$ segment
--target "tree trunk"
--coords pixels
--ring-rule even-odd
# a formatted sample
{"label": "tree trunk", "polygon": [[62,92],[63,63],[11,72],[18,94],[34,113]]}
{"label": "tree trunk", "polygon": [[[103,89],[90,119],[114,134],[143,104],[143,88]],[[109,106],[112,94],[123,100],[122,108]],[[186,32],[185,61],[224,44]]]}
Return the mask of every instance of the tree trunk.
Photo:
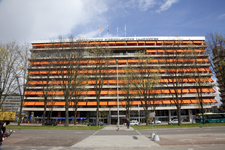
{"label": "tree trunk", "polygon": [[22,111],[22,107],[20,107],[19,118],[18,124],[20,127],[21,117]]}
{"label": "tree trunk", "polygon": [[77,112],[78,105],[76,104],[75,108],[74,117],[74,125],[76,125]]}
{"label": "tree trunk", "polygon": [[145,112],[146,116],[145,114],[146,118],[146,126],[148,126],[148,109],[146,109]]}
{"label": "tree trunk", "polygon": [[65,126],[69,126],[68,115],[69,117],[68,110],[68,106],[69,108],[68,102],[68,98],[66,98],[65,102],[66,100],[65,111]]}
{"label": "tree trunk", "polygon": [[47,103],[45,99],[44,106],[44,112],[43,116],[42,125],[43,127],[45,125],[45,121],[46,111],[46,103]]}
{"label": "tree trunk", "polygon": [[[201,106],[201,110],[203,122],[203,124],[205,124],[204,111],[204,110],[203,106]],[[201,105],[203,105],[203,104],[202,102]]]}
{"label": "tree trunk", "polygon": [[[130,121],[130,104],[128,100],[127,103],[127,104],[125,108],[126,108],[126,116]],[[127,99],[129,99],[128,97]]]}
{"label": "tree trunk", "polygon": [[99,116],[99,95],[97,99],[97,104],[96,117],[96,126],[98,126]]}
{"label": "tree trunk", "polygon": [[179,105],[177,108],[177,113],[178,121],[178,125],[181,125],[181,107]]}

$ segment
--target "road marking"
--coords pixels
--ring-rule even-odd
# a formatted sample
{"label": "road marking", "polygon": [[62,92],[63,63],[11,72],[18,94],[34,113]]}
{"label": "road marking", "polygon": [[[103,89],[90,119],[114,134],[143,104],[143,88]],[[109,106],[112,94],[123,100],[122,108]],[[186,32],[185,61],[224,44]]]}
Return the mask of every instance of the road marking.
{"label": "road marking", "polygon": [[203,147],[196,145],[192,145],[197,147],[200,148],[205,148]]}
{"label": "road marking", "polygon": [[184,132],[184,130],[177,130],[177,132]]}
{"label": "road marking", "polygon": [[205,131],[210,131],[212,129],[205,129]]}
{"label": "road marking", "polygon": [[93,136],[99,132],[99,130],[95,132],[92,136]]}
{"label": "road marking", "polygon": [[83,133],[81,132],[74,132],[77,133]]}
{"label": "road marking", "polygon": [[163,130],[168,130],[166,129],[157,129],[162,131]]}
{"label": "road marking", "polygon": [[136,130],[135,130],[139,135],[143,135],[141,133]]}

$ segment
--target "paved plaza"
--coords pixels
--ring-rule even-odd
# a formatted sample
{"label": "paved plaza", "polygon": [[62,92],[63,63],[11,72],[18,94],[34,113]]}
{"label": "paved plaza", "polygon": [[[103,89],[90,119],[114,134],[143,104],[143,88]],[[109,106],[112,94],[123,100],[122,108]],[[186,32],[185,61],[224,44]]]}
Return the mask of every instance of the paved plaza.
{"label": "paved plaza", "polygon": [[[174,134],[168,135],[159,135],[161,141],[154,141],[150,136],[151,130],[134,130],[131,126],[128,130],[125,126],[120,126],[119,130],[115,125],[109,125],[100,130],[84,131],[85,130],[79,131],[78,130],[74,131],[70,130],[64,131],[50,130],[52,131],[42,131],[34,130],[30,131],[26,130],[20,131],[19,130],[3,143],[2,150],[13,150],[11,149],[20,150],[61,150],[66,149],[70,150],[74,149],[83,150],[110,150],[112,149],[135,150],[139,149],[144,150],[151,149],[164,150],[168,149],[183,150],[209,150],[213,149],[220,150],[224,150],[225,144],[225,127],[218,127],[223,131],[220,133],[210,134],[212,133],[200,134],[181,134],[176,134],[178,133],[183,131],[183,128],[175,129],[157,129],[160,134],[167,130],[171,130],[178,131]],[[213,129],[217,129],[216,128],[204,128],[205,131]]]}

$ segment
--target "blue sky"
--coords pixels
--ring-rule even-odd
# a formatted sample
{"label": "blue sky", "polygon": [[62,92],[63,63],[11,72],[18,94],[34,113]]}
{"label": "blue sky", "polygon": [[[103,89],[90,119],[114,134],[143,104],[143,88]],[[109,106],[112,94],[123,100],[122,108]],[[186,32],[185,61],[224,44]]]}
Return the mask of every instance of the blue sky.
{"label": "blue sky", "polygon": [[0,41],[6,42],[14,39],[20,42],[29,42],[36,39],[54,39],[61,35],[65,38],[72,33],[74,37],[81,37],[85,38],[90,37],[100,37],[100,26],[102,30],[101,36],[107,37],[107,24],[109,27],[108,37],[113,37],[117,36],[117,26],[118,28],[118,36],[121,37],[125,36],[124,28],[126,24],[126,36],[132,37],[137,36],[204,36],[208,33],[217,31],[222,34],[225,34],[225,1],[223,0],[62,0],[37,0],[39,1],[31,0],[0,0],[0,18],[1,22],[0,27]]}
{"label": "blue sky", "polygon": [[109,30],[108,37],[117,37],[117,26],[118,28],[118,37],[124,37],[125,33],[124,28],[126,24],[126,37],[143,36],[205,36],[211,32],[218,32],[224,35],[225,33],[225,0],[47,0],[0,0],[0,41],[7,42],[15,40],[21,43],[28,42],[29,44],[32,40],[49,39],[56,39],[60,35],[66,38],[71,34],[75,37],[80,38],[91,38],[100,36],[100,26],[102,30],[101,37],[107,37],[107,26],[109,26]]}

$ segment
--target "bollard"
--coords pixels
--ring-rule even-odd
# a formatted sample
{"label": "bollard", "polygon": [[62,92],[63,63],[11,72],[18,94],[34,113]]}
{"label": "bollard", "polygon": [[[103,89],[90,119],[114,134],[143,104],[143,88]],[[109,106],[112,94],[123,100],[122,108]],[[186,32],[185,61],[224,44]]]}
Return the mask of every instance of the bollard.
{"label": "bollard", "polygon": [[155,135],[153,139],[153,141],[160,141],[160,139],[158,135]]}
{"label": "bollard", "polygon": [[150,138],[154,138],[155,134],[156,133],[151,133]]}

